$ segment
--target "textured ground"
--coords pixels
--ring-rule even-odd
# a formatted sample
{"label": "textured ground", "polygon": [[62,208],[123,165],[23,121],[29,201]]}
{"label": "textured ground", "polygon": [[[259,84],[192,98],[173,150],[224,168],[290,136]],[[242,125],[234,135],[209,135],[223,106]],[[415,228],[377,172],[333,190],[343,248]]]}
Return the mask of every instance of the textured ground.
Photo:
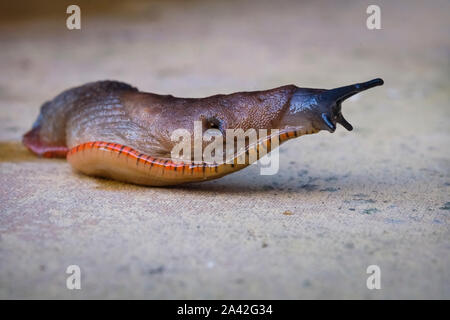
{"label": "textured ground", "polygon": [[[221,3],[195,1],[188,4],[166,1],[159,3],[138,2],[109,5],[107,10],[82,2],[82,31],[65,30],[65,2],[34,7],[15,6],[1,9],[0,34],[0,298],[395,298],[450,298],[450,155],[449,2],[381,1],[382,30],[369,31],[365,26],[366,1],[306,2],[229,1]],[[94,80],[109,79],[123,80],[147,91],[193,97],[244,90],[264,89],[290,83],[310,87],[334,87],[377,77],[383,77],[386,84],[345,103],[343,112],[356,129],[349,133],[340,127],[334,135],[325,132],[291,141],[281,147],[281,169],[276,176],[260,176],[256,166],[213,182],[176,188],[146,188],[74,174],[65,160],[37,159],[20,145],[21,136],[36,118],[40,104],[66,88]],[[66,290],[67,265],[78,264],[82,272],[82,290]],[[380,265],[382,290],[366,289],[366,267],[372,264]],[[293,215],[282,214],[289,209]]]}

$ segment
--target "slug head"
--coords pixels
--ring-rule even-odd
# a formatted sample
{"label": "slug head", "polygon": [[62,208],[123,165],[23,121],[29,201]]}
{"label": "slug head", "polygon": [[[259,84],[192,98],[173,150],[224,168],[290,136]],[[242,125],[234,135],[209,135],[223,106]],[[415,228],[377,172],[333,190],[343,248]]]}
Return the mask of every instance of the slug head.
{"label": "slug head", "polygon": [[316,89],[298,89],[293,95],[291,99],[289,109],[283,118],[283,123],[288,126],[297,126],[316,131],[325,130],[333,133],[336,129],[336,124],[339,123],[345,128],[350,131],[353,129],[352,125],[343,117],[341,107],[343,101],[360,92],[371,88],[377,86],[383,85],[383,80],[379,78],[370,81],[337,88],[328,90]]}

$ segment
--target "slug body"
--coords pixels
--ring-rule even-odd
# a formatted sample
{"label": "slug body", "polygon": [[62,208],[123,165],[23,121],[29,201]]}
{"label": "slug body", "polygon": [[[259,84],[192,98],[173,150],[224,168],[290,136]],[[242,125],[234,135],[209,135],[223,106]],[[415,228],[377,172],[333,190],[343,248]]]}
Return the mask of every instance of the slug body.
{"label": "slug body", "polygon": [[[255,160],[272,150],[274,137],[281,143],[289,139],[326,130],[334,132],[338,122],[350,131],[353,127],[342,117],[341,104],[344,100],[361,91],[383,84],[381,78],[370,81],[329,90],[301,88],[291,85],[264,91],[244,92],[200,98],[184,98],[141,92],[129,85],[113,81],[94,82],[62,92],[52,100],[43,104],[40,114],[30,131],[24,135],[23,142],[27,148],[39,156],[48,157],[65,157],[75,169],[89,175],[107,177],[122,181],[145,185],[160,186],[215,179],[249,166],[251,155]],[[231,157],[226,161],[194,161],[193,154],[183,154],[184,158],[176,159],[171,152],[177,144],[172,135],[176,129],[183,129],[191,134],[192,146],[197,129],[202,136],[208,129],[222,134],[226,143],[227,129],[258,130],[268,130],[268,135],[257,139],[255,143],[245,142],[243,150],[235,148]],[[201,141],[202,150],[206,148],[209,142]],[[243,155],[245,159],[243,163],[237,160]]]}

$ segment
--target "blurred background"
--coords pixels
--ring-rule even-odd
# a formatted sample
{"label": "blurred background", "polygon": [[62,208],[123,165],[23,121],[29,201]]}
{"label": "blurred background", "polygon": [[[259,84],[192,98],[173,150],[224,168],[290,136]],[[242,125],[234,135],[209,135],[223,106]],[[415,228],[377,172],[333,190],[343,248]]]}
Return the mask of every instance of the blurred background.
{"label": "blurred background", "polygon": [[[450,35],[449,1],[208,1],[1,1],[0,8],[0,298],[275,298],[450,298],[449,188],[450,184],[449,80]],[[330,88],[368,80],[383,77],[386,85],[360,94],[343,105],[343,113],[356,129],[351,133],[339,128],[335,134],[322,133],[294,140],[281,147],[281,168],[277,176],[260,176],[257,165],[217,181],[175,188],[147,188],[77,175],[64,160],[37,159],[19,143],[36,118],[41,104],[68,88],[92,81],[107,79],[125,81],[145,91],[178,96],[199,97],[220,93],[267,89],[291,83],[301,87]],[[82,271],[82,290],[68,290],[65,285],[67,265],[78,264]],[[382,276],[382,290],[367,290],[367,266],[380,265]],[[81,9],[81,30],[66,29],[67,7],[76,3]],[[373,3],[381,8],[381,30],[368,30],[366,8]]]}

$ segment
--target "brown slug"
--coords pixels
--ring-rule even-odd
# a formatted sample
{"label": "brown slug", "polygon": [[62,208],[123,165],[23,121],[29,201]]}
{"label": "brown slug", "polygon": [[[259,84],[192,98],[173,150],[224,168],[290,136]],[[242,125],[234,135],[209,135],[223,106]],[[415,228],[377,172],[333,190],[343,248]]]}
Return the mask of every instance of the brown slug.
{"label": "brown slug", "polygon": [[[301,88],[291,85],[263,91],[241,92],[225,95],[216,95],[204,98],[185,98],[142,92],[127,84],[114,81],[105,81],[90,83],[64,91],[52,100],[43,104],[38,118],[29,132],[24,135],[23,142],[26,147],[40,157],[65,157],[75,169],[89,175],[113,178],[122,181],[151,186],[161,186],[214,179],[239,170],[251,164],[250,155],[256,155],[256,160],[271,150],[276,137],[281,143],[289,139],[326,130],[334,133],[337,122],[348,130],[354,129],[341,114],[341,102],[357,93],[383,84],[383,79],[378,79],[329,90]],[[174,159],[171,153],[177,143],[171,137],[174,131],[181,128],[188,131],[194,140],[195,121],[200,121],[202,135],[209,129],[219,130],[226,142],[226,132],[230,129],[255,130],[266,129],[276,133],[258,139],[253,145],[245,140],[244,163],[236,161],[241,155],[235,147],[230,161],[199,161]],[[202,149],[206,147],[208,141],[202,141]]]}

